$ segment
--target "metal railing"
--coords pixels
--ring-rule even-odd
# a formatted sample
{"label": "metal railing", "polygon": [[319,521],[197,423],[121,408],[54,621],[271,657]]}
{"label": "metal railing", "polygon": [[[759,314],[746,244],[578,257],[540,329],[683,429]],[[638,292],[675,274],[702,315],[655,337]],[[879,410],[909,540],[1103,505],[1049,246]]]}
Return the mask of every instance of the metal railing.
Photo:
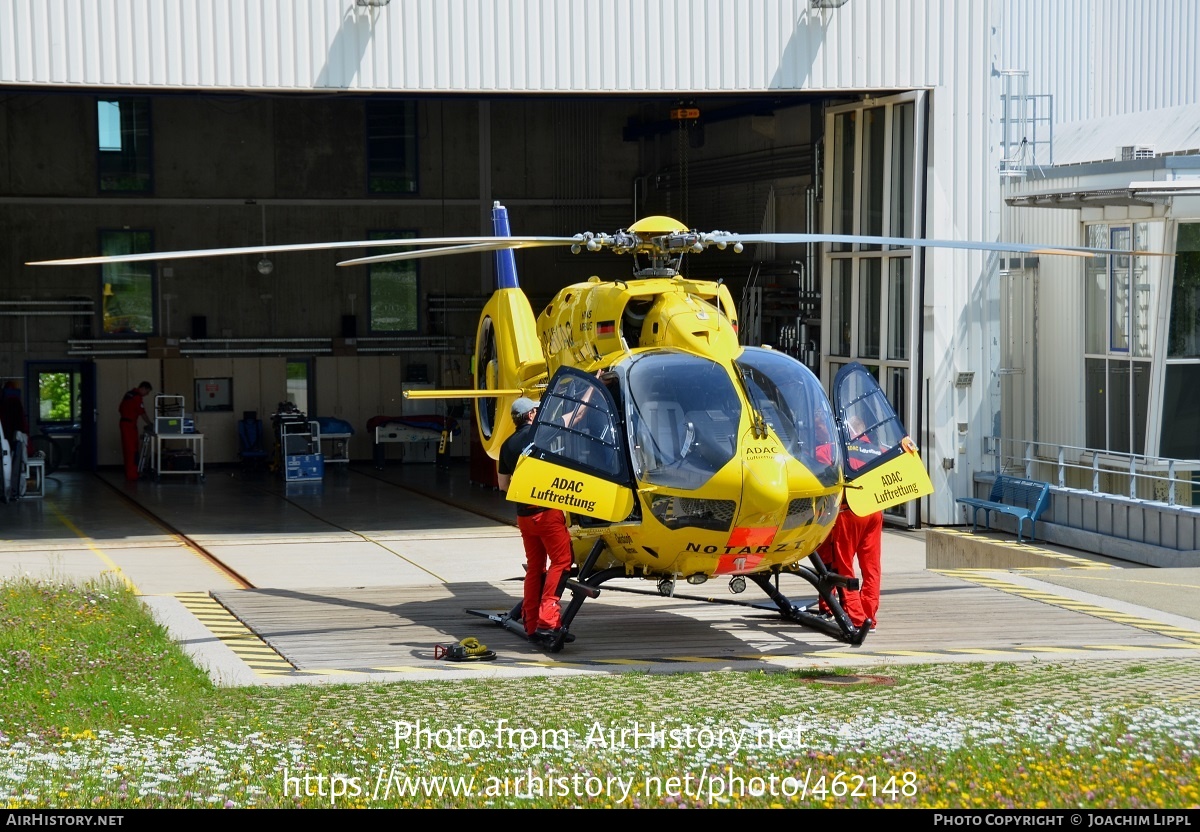
{"label": "metal railing", "polygon": [[1118,453],[1052,443],[989,436],[986,451],[995,456],[995,473],[1022,473],[1026,478],[1042,480],[1062,488],[1126,497],[1137,501],[1200,509],[1200,461]]}

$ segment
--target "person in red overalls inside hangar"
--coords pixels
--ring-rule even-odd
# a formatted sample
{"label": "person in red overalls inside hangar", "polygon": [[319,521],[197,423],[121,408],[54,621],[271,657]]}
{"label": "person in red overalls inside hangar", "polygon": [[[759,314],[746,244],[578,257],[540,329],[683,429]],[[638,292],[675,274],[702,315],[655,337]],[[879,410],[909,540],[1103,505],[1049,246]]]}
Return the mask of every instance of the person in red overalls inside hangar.
{"label": "person in red overalls inside hangar", "polygon": [[126,481],[134,481],[138,480],[138,438],[137,423],[140,418],[148,427],[151,423],[144,407],[144,397],[152,391],[152,385],[147,381],[143,381],[136,387],[125,394],[119,406],[121,439]]}

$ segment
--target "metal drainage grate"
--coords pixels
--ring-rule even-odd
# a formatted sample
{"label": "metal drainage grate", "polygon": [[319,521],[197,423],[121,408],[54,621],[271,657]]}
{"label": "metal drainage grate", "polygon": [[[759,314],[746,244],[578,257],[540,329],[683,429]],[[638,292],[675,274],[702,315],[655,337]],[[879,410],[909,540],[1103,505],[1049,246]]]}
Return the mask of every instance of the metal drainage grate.
{"label": "metal drainage grate", "polygon": [[801,681],[808,683],[835,686],[867,685],[888,686],[895,684],[895,678],[881,675],[852,675],[829,675],[805,678]]}

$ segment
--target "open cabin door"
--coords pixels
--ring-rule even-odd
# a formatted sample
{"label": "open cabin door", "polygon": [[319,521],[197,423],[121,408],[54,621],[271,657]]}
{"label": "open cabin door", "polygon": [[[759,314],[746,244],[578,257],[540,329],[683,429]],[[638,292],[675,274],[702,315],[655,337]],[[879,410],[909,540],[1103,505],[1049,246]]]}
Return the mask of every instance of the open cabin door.
{"label": "open cabin door", "polygon": [[839,426],[845,461],[846,501],[856,515],[865,516],[931,493],[933,487],[915,445],[905,431],[897,415],[873,375],[861,364],[854,362],[843,366],[835,378],[833,404]]}
{"label": "open cabin door", "polygon": [[601,520],[620,521],[628,517],[634,506],[634,492],[630,485],[630,474],[626,442],[621,428],[623,420],[612,396],[600,380],[575,368],[563,367],[556,372],[540,402],[532,443],[518,462],[508,489],[508,499],[589,516]]}

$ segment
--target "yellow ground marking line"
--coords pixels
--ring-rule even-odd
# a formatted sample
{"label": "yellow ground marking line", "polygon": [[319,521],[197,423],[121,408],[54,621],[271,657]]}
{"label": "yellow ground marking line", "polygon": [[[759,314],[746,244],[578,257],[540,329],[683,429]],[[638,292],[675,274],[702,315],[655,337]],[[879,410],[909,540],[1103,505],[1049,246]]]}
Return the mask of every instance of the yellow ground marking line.
{"label": "yellow ground marking line", "polygon": [[205,592],[186,592],[173,595],[202,624],[221,642],[231,649],[246,665],[259,675],[275,675],[294,672],[295,667],[248,628],[222,605]]}
{"label": "yellow ground marking line", "polygon": [[650,664],[649,660],[627,659],[605,659],[601,660],[597,660],[596,664],[605,665],[641,665]]}
{"label": "yellow ground marking line", "polygon": [[1040,646],[1016,646],[1011,649],[1021,652],[1042,652],[1069,653],[1078,652],[1082,648],[1074,647]]}
{"label": "yellow ground marking line", "polygon": [[303,672],[307,675],[330,676],[354,673],[362,673],[363,671],[344,670],[335,668],[306,668]]}
{"label": "yellow ground marking line", "polygon": [[945,652],[957,654],[988,655],[1001,655],[1011,653],[1013,649],[1007,648],[1002,649],[990,648],[947,648]]}
{"label": "yellow ground marking line", "polygon": [[884,655],[890,655],[914,657],[929,657],[941,655],[939,652],[925,651],[902,650],[878,651]]}
{"label": "yellow ground marking line", "polygon": [[[1200,585],[1194,584],[1180,584],[1171,582],[1159,581],[1153,581],[1132,579],[1124,581],[1127,583],[1135,583],[1155,586],[1180,587],[1185,588],[1200,589]],[[1075,576],[1085,580],[1089,579],[1101,581],[1106,579],[1095,576]]]}
{"label": "yellow ground marking line", "polygon": [[1152,620],[1133,614],[1109,609],[1093,604],[1072,599],[1043,590],[1030,588],[1004,580],[992,574],[985,574],[980,570],[949,570],[943,573],[982,586],[1062,608],[1087,614],[1101,619],[1189,642],[1200,642],[1200,632]]}
{"label": "yellow ground marking line", "polygon": [[[979,535],[966,530],[952,529],[937,529],[940,532],[959,537],[981,539],[987,540],[988,544],[1009,548],[1040,555],[1057,561],[1061,561],[1073,568],[1090,569],[1114,569],[1113,565],[1047,549],[1025,542],[984,538]],[[1051,569],[1057,567],[1014,567],[1023,571],[1029,569]]]}
{"label": "yellow ground marking line", "polygon": [[95,545],[92,539],[86,535],[70,520],[61,512],[53,501],[47,501],[54,515],[67,529],[73,533],[108,567],[105,571],[113,573],[117,578],[135,594],[140,595],[141,593],[131,579],[109,558],[105,552]]}

